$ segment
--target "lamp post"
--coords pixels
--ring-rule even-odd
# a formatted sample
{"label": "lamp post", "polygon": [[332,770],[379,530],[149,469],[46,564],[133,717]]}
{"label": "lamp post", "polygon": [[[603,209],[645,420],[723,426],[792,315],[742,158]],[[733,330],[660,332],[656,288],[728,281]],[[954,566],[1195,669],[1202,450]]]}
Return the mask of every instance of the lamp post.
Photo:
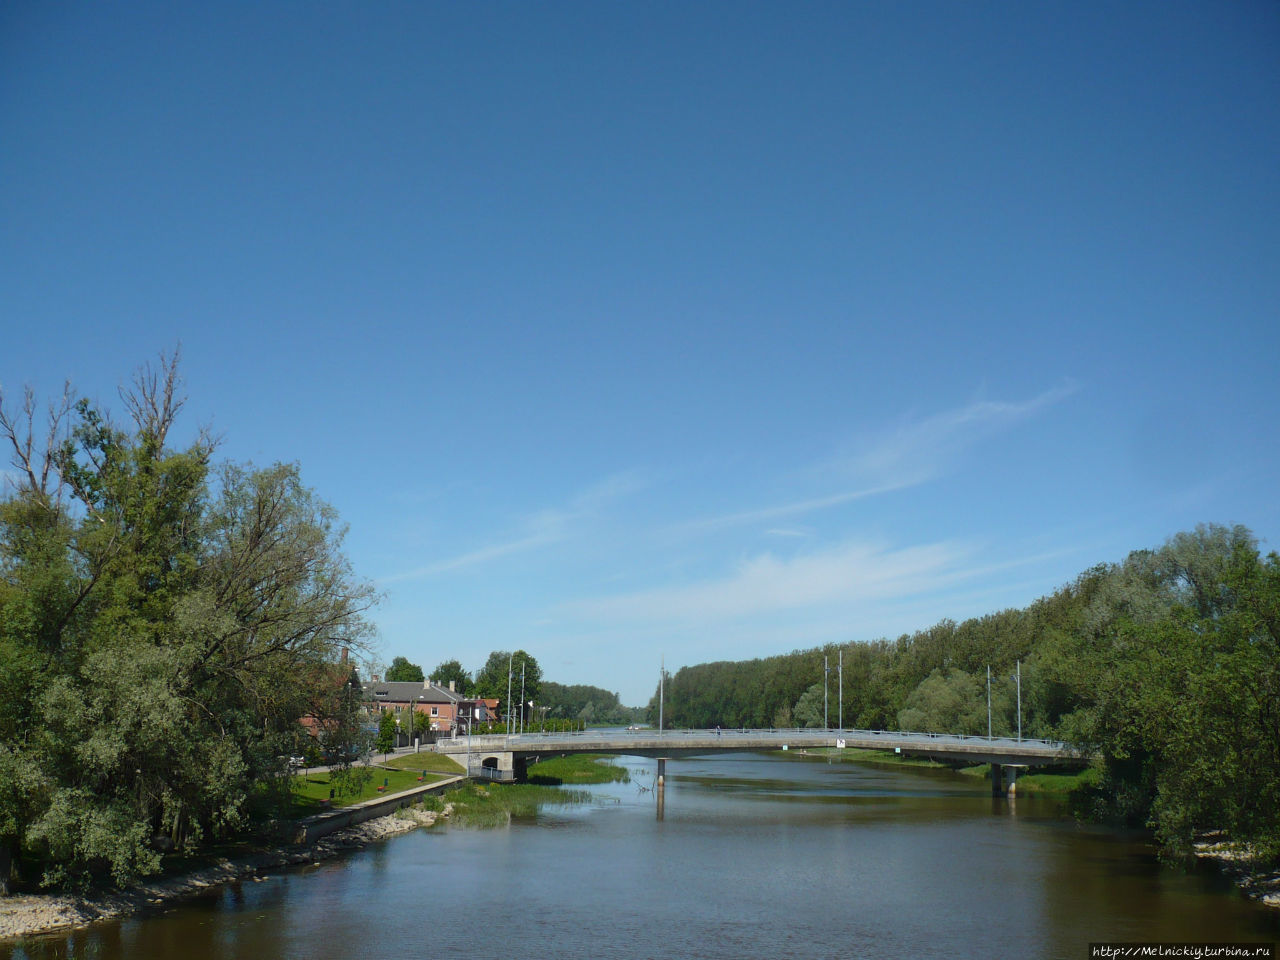
{"label": "lamp post", "polygon": [[992,723],[991,700],[991,682],[990,667],[988,663],[987,668],[987,702],[988,724],[988,739],[992,739]]}
{"label": "lamp post", "polygon": [[510,736],[512,719],[511,712],[512,705],[511,701],[512,683],[513,661],[513,653],[509,653],[508,687],[507,710],[508,715],[507,720],[507,735]]}
{"label": "lamp post", "polygon": [[659,731],[660,737],[663,731],[664,690],[665,676],[665,658],[664,655],[660,658],[660,676]]}
{"label": "lamp post", "polygon": [[842,667],[842,648],[838,650],[838,691],[839,713],[839,727],[843,732],[843,690]]}
{"label": "lamp post", "polygon": [[1018,734],[1018,740],[1021,741],[1022,737],[1021,691],[1020,678],[1020,659],[1017,663],[1016,677],[1017,691]]}
{"label": "lamp post", "polygon": [[824,729],[829,729],[828,712],[829,688],[829,660],[828,655],[824,654]]}

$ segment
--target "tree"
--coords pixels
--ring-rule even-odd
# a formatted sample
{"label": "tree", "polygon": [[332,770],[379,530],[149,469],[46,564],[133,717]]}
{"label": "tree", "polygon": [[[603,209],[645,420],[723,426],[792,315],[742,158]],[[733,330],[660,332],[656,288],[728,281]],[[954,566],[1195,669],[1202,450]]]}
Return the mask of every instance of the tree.
{"label": "tree", "polygon": [[935,668],[907,698],[903,708],[898,715],[898,728],[906,731],[974,735],[987,733],[987,722],[985,688],[976,678],[961,670],[946,671]]}
{"label": "tree", "polygon": [[468,696],[473,685],[470,677],[457,659],[451,659],[443,662],[434,668],[431,674],[432,679],[438,684],[447,688],[450,681],[454,682],[456,691],[464,696]]}
{"label": "tree", "polygon": [[819,682],[811,685],[797,701],[792,714],[795,722],[807,728],[819,728],[823,726],[823,684]]}
{"label": "tree", "polygon": [[397,656],[393,660],[386,673],[385,679],[389,682],[425,682],[425,676],[422,667],[410,662],[403,656]]}
{"label": "tree", "polygon": [[133,423],[121,428],[87,400],[72,402],[69,388],[50,411],[47,431],[37,431],[34,400],[28,391],[19,414],[6,409],[0,396],[0,439],[8,441],[20,480],[0,504],[0,674],[24,686],[0,711],[13,788],[0,790],[0,840],[42,865],[44,882],[79,881],[107,871],[119,884],[158,868],[160,850],[233,834],[247,824],[257,785],[279,783],[285,774],[277,758],[292,751],[300,718],[326,699],[322,712],[339,710],[345,685],[316,679],[340,662],[342,649],[361,649],[370,629],[363,615],[377,597],[354,579],[340,548],[343,532],[333,511],[302,484],[296,464],[264,468],[213,464],[214,442],[202,432],[186,448],[172,448],[169,434],[183,405],[175,356],[141,372],[121,395]]}
{"label": "tree", "polygon": [[376,751],[387,754],[395,747],[397,731],[397,725],[395,715],[388,710],[381,713],[375,745]]}
{"label": "tree", "polygon": [[508,678],[510,669],[512,699],[518,701],[521,695],[521,669],[524,668],[524,697],[526,701],[539,699],[541,688],[541,671],[536,659],[521,649],[511,653],[504,651],[492,651],[483,667],[477,671],[472,691],[474,696],[484,698],[497,698],[505,703],[508,693]]}
{"label": "tree", "polygon": [[413,736],[421,736],[430,730],[430,719],[428,715],[425,711],[418,711],[414,710],[411,715],[412,729]]}

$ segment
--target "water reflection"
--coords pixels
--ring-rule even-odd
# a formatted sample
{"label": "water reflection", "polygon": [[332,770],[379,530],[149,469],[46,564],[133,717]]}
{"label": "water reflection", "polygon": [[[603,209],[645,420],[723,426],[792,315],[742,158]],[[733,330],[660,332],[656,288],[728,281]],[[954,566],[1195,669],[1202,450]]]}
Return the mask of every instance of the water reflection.
{"label": "water reflection", "polygon": [[1250,903],[1211,875],[1162,869],[1141,837],[1079,826],[1063,817],[1060,804],[1033,796],[992,798],[985,782],[934,769],[878,767],[791,758],[723,756],[703,760],[670,761],[660,807],[652,761],[627,761],[634,782],[588,788],[601,803],[544,808],[537,821],[491,832],[447,827],[405,835],[352,856],[269,879],[228,887],[167,913],[0,949],[0,960],[61,957],[223,959],[243,957],[344,958],[423,952],[424,937],[435,929],[459,950],[478,956],[578,958],[796,956],[1082,957],[1090,940],[1280,940],[1280,915]]}

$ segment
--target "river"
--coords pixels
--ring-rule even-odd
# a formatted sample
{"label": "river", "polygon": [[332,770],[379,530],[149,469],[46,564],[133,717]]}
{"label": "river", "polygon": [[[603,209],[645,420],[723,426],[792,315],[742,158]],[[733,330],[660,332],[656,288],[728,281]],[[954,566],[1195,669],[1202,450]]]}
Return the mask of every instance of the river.
{"label": "river", "polygon": [[590,787],[594,803],[543,808],[536,820],[493,831],[447,825],[396,837],[339,860],[223,888],[153,915],[0,946],[0,960],[136,960],[342,960],[371,957],[564,958],[568,960],[623,958],[1085,958],[1090,941],[1280,941],[1280,912],[1248,901],[1210,868],[1185,873],[1160,866],[1143,838],[1074,824],[1055,801],[1026,795],[1013,802],[991,798],[985,782],[940,769],[835,763],[795,756],[730,755],[669,763],[664,815],[659,821],[652,791],[655,761],[622,758],[634,782]]}

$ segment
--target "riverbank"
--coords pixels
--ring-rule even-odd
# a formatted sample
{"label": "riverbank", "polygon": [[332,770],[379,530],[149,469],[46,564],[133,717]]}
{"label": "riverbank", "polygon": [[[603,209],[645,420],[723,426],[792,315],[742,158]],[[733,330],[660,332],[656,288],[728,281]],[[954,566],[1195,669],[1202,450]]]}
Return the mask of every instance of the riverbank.
{"label": "riverbank", "polygon": [[1252,857],[1231,843],[1213,839],[1207,839],[1196,844],[1194,849],[1197,858],[1211,861],[1248,896],[1272,908],[1280,909],[1280,870],[1273,866],[1260,868]]}
{"label": "riverbank", "polygon": [[112,892],[86,897],[59,895],[19,895],[0,899],[0,941],[83,926],[103,920],[128,917],[203,892],[209,888],[239,880],[263,881],[263,874],[283,868],[321,862],[377,841],[433,824],[452,813],[452,804],[444,803],[438,810],[415,806],[335,832],[306,845],[223,860],[208,867],[174,876],[162,876],[145,881],[129,892]]}

